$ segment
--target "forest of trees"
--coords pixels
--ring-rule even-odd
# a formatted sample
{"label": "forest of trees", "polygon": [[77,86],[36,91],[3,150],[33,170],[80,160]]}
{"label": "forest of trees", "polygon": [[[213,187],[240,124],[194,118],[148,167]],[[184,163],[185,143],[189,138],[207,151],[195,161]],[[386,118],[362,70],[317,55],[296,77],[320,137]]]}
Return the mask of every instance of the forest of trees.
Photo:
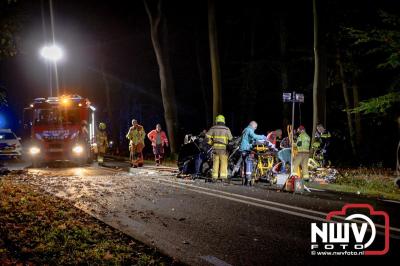
{"label": "forest of trees", "polygon": [[[177,152],[184,133],[196,133],[209,126],[216,114],[223,113],[234,133],[238,135],[250,120],[257,120],[262,131],[285,128],[290,121],[290,108],[281,102],[282,92],[298,91],[305,94],[306,103],[299,107],[296,125],[305,124],[310,133],[315,132],[316,123],[323,123],[334,136],[332,149],[342,157],[335,163],[346,165],[373,165],[394,167],[396,151],[399,144],[400,112],[400,24],[399,5],[390,1],[282,1],[272,4],[266,9],[261,2],[237,2],[229,4],[214,0],[194,1],[191,13],[188,5],[181,1],[143,0],[136,3],[139,23],[121,20],[123,34],[145,35],[143,43],[147,50],[141,54],[152,64],[145,75],[127,62],[122,65],[124,69],[136,69],[128,75],[113,64],[109,58],[101,59],[101,83],[108,102],[102,118],[110,123],[113,136],[121,145],[125,145],[124,131],[133,113],[145,121],[145,127],[153,126],[156,119],[164,121],[171,140],[172,152]],[[0,64],[5,64],[4,58],[19,57],[17,41],[24,42],[19,33],[26,25],[26,20],[18,17],[25,1],[10,1],[2,0],[0,8]],[[102,27],[98,39],[107,39],[106,25],[94,15],[87,22],[86,29],[92,31]],[[158,97],[149,96],[143,92],[153,88]],[[101,47],[98,52],[106,55],[107,48]],[[138,100],[138,87],[145,88],[139,94],[142,98]],[[126,79],[114,78],[123,72]],[[98,12],[108,12],[105,4]],[[115,11],[129,16],[122,8]],[[5,102],[5,91],[0,98]],[[137,105],[138,101],[143,104],[143,108]],[[163,116],[153,115],[161,112]]]}

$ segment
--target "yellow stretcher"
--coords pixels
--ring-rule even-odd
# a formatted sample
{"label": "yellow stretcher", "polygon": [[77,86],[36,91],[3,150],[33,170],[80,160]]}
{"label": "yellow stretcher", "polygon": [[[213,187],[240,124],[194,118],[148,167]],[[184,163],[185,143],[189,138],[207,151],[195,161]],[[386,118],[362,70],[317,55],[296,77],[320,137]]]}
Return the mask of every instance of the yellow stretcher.
{"label": "yellow stretcher", "polygon": [[268,148],[266,144],[256,144],[253,148],[253,150],[255,158],[255,164],[256,164],[253,172],[253,176],[252,180],[257,181],[262,178],[272,178],[273,173],[272,170],[276,160],[275,158],[275,154]]}

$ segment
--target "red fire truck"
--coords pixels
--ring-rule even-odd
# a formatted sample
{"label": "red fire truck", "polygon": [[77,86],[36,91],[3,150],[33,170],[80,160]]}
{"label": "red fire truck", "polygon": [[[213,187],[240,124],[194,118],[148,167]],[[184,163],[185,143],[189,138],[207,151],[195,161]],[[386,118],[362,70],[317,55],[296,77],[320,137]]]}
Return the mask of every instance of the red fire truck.
{"label": "red fire truck", "polygon": [[[43,162],[69,160],[81,164],[85,163],[91,159],[91,148],[94,142],[95,126],[94,113],[95,109],[91,104],[89,100],[78,95],[64,95],[59,97],[37,98],[24,111],[24,123],[30,130],[31,143],[28,151],[31,157],[34,166],[38,166]],[[87,130],[83,130],[84,126]]]}

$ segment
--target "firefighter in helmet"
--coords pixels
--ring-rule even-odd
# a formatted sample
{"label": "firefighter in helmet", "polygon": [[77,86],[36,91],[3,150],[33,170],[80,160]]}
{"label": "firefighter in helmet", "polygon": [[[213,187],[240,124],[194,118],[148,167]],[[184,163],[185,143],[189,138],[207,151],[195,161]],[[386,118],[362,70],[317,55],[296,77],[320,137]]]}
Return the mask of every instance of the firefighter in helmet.
{"label": "firefighter in helmet", "polygon": [[325,167],[330,165],[329,156],[329,147],[331,140],[331,135],[329,131],[325,129],[325,127],[321,124],[317,124],[317,129],[315,135],[315,141],[312,145],[312,147],[315,151],[315,156],[318,161],[320,161],[322,167]]}
{"label": "firefighter in helmet", "polygon": [[106,129],[106,124],[102,122],[100,124],[99,122],[98,130],[96,134],[96,141],[98,153],[97,154],[97,160],[100,165],[102,165],[104,161],[104,156],[106,152],[108,145],[108,139]]}
{"label": "firefighter in helmet", "polygon": [[215,181],[219,178],[223,180],[223,181],[227,181],[228,173],[228,161],[227,146],[229,142],[233,139],[231,132],[229,128],[225,126],[225,117],[222,115],[218,115],[215,120],[215,125],[206,133],[206,137],[210,145],[212,145],[214,154],[213,159],[212,180]]}
{"label": "firefighter in helmet", "polygon": [[300,125],[297,131],[299,135],[298,136],[296,141],[295,146],[297,149],[297,153],[294,158],[293,161],[292,171],[292,175],[296,175],[297,168],[300,166],[302,171],[302,177],[304,181],[309,181],[309,177],[308,164],[310,148],[310,136],[307,134],[304,126]]}
{"label": "firefighter in helmet", "polygon": [[131,163],[134,168],[143,166],[144,161],[143,156],[143,150],[145,146],[144,139],[145,141],[146,134],[144,129],[143,126],[139,125],[136,119],[132,119],[132,126],[129,130],[126,136],[126,138],[130,140],[129,146]]}

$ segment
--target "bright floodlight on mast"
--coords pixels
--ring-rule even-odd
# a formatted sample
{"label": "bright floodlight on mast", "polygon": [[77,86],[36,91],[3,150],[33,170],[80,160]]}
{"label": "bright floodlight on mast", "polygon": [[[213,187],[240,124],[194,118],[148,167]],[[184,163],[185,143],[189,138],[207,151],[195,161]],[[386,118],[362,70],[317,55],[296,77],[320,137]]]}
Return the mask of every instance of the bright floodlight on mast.
{"label": "bright floodlight on mast", "polygon": [[62,59],[64,55],[63,52],[63,51],[60,47],[55,44],[51,44],[53,45],[48,45],[43,47],[40,51],[40,55],[47,60],[54,62],[56,62]]}

